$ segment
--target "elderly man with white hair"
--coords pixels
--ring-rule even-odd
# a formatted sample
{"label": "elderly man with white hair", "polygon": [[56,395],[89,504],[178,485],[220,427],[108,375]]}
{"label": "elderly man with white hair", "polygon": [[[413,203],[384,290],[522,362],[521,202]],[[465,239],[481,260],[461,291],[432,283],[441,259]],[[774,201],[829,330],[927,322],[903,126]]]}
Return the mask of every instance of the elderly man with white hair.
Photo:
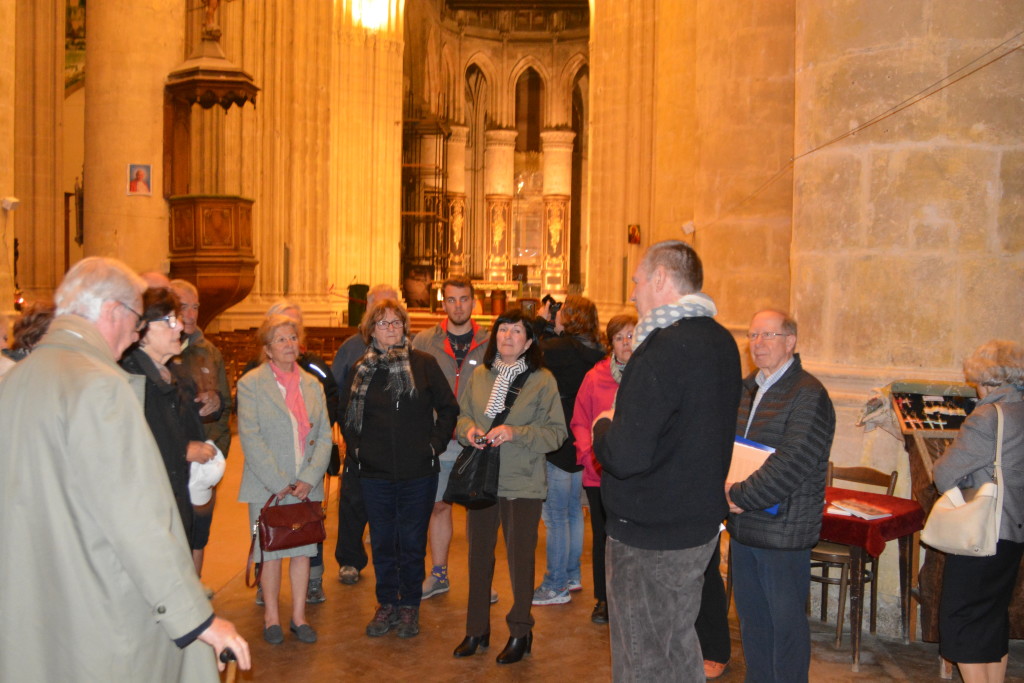
{"label": "elderly man with white hair", "polygon": [[91,257],[73,267],[56,292],[56,318],[32,355],[12,370],[0,387],[0,429],[5,441],[0,470],[0,517],[8,522],[0,526],[0,600],[5,616],[0,622],[0,680],[218,681],[215,654],[231,647],[243,669],[250,666],[248,645],[231,623],[216,617],[193,568],[187,541],[155,441],[143,416],[140,386],[133,387],[115,360],[136,340],[144,282],[124,264],[114,259]]}

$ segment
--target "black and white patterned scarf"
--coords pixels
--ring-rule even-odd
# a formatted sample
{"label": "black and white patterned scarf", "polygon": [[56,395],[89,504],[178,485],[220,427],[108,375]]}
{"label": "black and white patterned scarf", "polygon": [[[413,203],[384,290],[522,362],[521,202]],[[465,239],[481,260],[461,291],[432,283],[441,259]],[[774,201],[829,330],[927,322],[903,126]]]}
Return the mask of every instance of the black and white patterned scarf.
{"label": "black and white patterned scarf", "polygon": [[717,308],[710,296],[704,293],[693,293],[685,295],[676,301],[651,309],[638,323],[634,330],[633,337],[633,347],[635,351],[653,330],[668,327],[680,319],[695,317],[714,317],[717,313]]}
{"label": "black and white patterned scarf", "polygon": [[403,395],[413,396],[415,387],[410,365],[407,339],[403,338],[401,343],[391,347],[385,352],[380,351],[372,341],[359,362],[354,373],[350,390],[351,394],[345,417],[345,424],[357,433],[361,433],[366,394],[377,369],[382,365],[388,369],[388,379],[385,388],[395,402]]}
{"label": "black and white patterned scarf", "polygon": [[498,375],[494,382],[484,414],[492,419],[504,410],[507,393],[511,385],[519,374],[527,370],[527,364],[525,358],[520,357],[515,363],[510,364],[506,363],[499,358],[494,359],[492,367],[498,371]]}

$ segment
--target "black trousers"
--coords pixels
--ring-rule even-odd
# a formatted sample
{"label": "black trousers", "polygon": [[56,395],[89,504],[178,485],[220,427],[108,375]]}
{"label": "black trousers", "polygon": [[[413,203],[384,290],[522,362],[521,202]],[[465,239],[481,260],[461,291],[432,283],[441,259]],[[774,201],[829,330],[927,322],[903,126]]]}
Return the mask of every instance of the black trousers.
{"label": "black trousers", "polygon": [[584,490],[587,496],[589,505],[592,534],[592,571],[594,596],[597,601],[607,601],[605,561],[605,552],[607,537],[605,527],[606,518],[599,486],[595,487],[584,486]]}
{"label": "black trousers", "polygon": [[339,496],[339,514],[337,540],[335,552],[335,558],[341,567],[352,566],[361,571],[368,564],[368,557],[363,542],[363,537],[367,524],[367,517],[359,473],[354,464],[347,457],[341,479],[341,486]]}
{"label": "black trousers", "polygon": [[728,609],[723,582],[719,569],[720,561],[720,546],[716,544],[709,565],[705,571],[700,610],[695,625],[696,630],[703,654],[704,659],[720,663],[728,663],[731,656],[731,640],[728,619]]}

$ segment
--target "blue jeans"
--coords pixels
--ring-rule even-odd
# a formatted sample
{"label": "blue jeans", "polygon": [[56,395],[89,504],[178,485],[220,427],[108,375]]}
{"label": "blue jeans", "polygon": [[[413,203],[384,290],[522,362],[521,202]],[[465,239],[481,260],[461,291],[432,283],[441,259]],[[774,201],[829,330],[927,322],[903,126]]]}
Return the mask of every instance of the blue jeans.
{"label": "blue jeans", "polygon": [[565,590],[570,580],[580,582],[580,559],[583,547],[584,527],[581,497],[582,491],[582,472],[569,473],[548,462],[546,466],[547,472],[547,498],[543,504],[542,515],[546,530],[546,570],[542,585],[557,590]]}
{"label": "blue jeans", "polygon": [[633,547],[608,536],[606,551],[610,635],[614,683],[705,681],[701,648],[694,625],[700,607],[704,574],[719,538],[717,533],[703,545],[679,550],[650,550]]}
{"label": "blue jeans", "polygon": [[411,480],[397,481],[362,477],[361,484],[370,528],[372,559],[376,576],[376,596],[380,605],[419,606],[422,595],[422,583],[425,577],[424,560],[426,552],[427,530],[437,486],[437,474]]}
{"label": "blue jeans", "polygon": [[740,622],[743,651],[746,662],[746,683],[799,683],[808,681],[811,654],[810,633],[805,607],[810,586],[810,550],[779,550],[750,547],[731,539],[731,557],[736,607]]}

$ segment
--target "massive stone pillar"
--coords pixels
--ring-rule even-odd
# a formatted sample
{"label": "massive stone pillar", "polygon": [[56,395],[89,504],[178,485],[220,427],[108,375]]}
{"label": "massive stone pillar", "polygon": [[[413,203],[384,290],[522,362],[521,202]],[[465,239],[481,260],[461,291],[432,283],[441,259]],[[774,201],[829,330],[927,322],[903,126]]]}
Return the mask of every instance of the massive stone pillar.
{"label": "massive stone pillar", "polygon": [[570,130],[546,130],[541,133],[543,156],[543,191],[545,235],[542,264],[542,291],[565,294],[568,282],[568,265],[569,209],[572,181],[572,157],[574,132]]}
{"label": "massive stone pillar", "polygon": [[451,230],[449,275],[465,275],[466,225],[465,159],[469,128],[463,125],[452,125],[451,134],[447,142],[448,166],[448,212]]}
{"label": "massive stone pillar", "polygon": [[403,26],[402,3],[378,2],[381,22],[372,24],[362,23],[344,3],[334,3],[333,26],[330,39],[330,68],[324,74],[330,89],[330,117],[328,195],[328,226],[329,276],[332,286],[343,288],[352,282],[400,284],[400,212]]}
{"label": "massive stone pillar", "polygon": [[[4,173],[13,173],[2,196],[16,196],[22,202],[16,212],[0,214],[0,229],[6,230],[7,250],[13,250],[13,240],[18,239],[20,256],[16,266],[19,285],[28,299],[50,296],[65,271],[65,264],[61,137],[64,93],[64,49],[65,3],[55,0],[7,3],[4,41],[9,41],[0,66],[9,76],[1,81],[9,85],[9,92],[0,94],[0,108],[7,108],[14,115],[1,130],[0,135],[12,135],[12,141],[1,154],[14,154],[9,163],[0,163],[0,179]],[[9,251],[11,269],[15,268],[12,251]],[[10,305],[10,297],[4,297],[3,307]]]}
{"label": "massive stone pillar", "polygon": [[511,252],[513,240],[511,218],[511,205],[513,193],[514,169],[514,151],[517,132],[513,129],[493,129],[485,132],[485,171],[486,223],[488,238],[488,245],[486,267],[486,276],[488,280],[508,280],[511,275]]}
{"label": "massive stone pillar", "polygon": [[[909,492],[908,468],[901,442],[878,429],[866,435],[852,424],[871,389],[899,378],[961,379],[960,360],[978,344],[995,336],[1021,340],[1024,303],[1024,158],[1020,143],[1020,121],[1024,119],[1024,63],[1018,53],[987,66],[897,113],[891,108],[979,57],[994,59],[1019,25],[1020,4],[1011,0],[965,3],[919,0],[868,6],[857,3],[823,5],[813,0],[798,0],[796,44],[796,129],[792,255],[792,307],[800,323],[800,345],[811,371],[823,379],[837,407],[837,433],[831,459],[843,465],[862,463],[900,472],[898,492]],[[894,552],[884,554],[883,592],[895,594]],[[889,111],[884,121],[836,141],[854,127]]]}
{"label": "massive stone pillar", "polygon": [[[168,249],[168,207],[163,195],[163,88],[166,75],[184,59],[185,2],[162,3],[158,13],[149,3],[91,3],[88,8],[88,33],[86,47],[85,156],[84,254],[116,256],[139,270],[165,269]],[[148,166],[150,171],[130,194],[129,167],[133,164]]]}
{"label": "massive stone pillar", "polygon": [[[15,58],[16,50],[15,31],[0,32],[0,197],[14,196],[15,178],[14,170],[15,126]],[[13,309],[13,255],[14,215],[0,206],[0,313],[10,313]],[[0,0],[0,26],[15,26],[15,0]]]}
{"label": "massive stone pillar", "polygon": [[[714,297],[720,311],[717,319],[735,332],[745,331],[752,314],[765,307],[788,308],[790,292],[790,252],[792,212],[792,174],[789,161],[793,155],[795,0],[779,0],[752,4],[744,0],[701,1],[697,3],[694,61],[697,70],[694,83],[697,123],[694,140],[695,159],[693,220],[694,244],[705,263],[705,290]],[[691,183],[680,182],[678,187],[687,188]]]}
{"label": "massive stone pillar", "polygon": [[[586,237],[586,292],[598,305],[602,318],[630,308],[630,277],[645,246],[662,239],[684,237],[681,226],[692,217],[694,162],[697,152],[694,118],[694,29],[697,0],[624,0],[591,3],[589,112],[590,130],[589,183],[589,233]],[[640,225],[641,244],[629,244],[627,233],[630,224]]]}

